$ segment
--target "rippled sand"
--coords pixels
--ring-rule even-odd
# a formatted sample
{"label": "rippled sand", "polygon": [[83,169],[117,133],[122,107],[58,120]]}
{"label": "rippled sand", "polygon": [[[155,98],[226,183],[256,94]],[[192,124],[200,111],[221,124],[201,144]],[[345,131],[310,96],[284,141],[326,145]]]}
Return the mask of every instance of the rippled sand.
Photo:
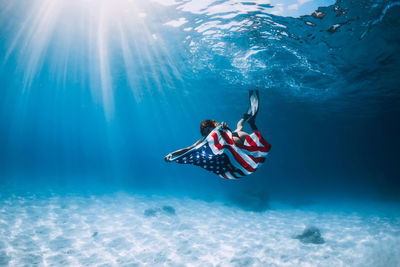
{"label": "rippled sand", "polygon": [[[260,213],[246,211],[217,202],[208,202],[183,198],[149,197],[123,194],[103,196],[83,197],[74,196],[64,197],[56,196],[43,198],[33,197],[11,197],[0,200],[0,265],[19,266],[27,265],[60,266],[185,266],[377,266],[400,266],[400,215],[389,211],[364,212],[330,210],[325,207],[311,206],[300,209],[295,209],[276,204],[272,205],[273,209]],[[302,232],[305,226],[313,225],[320,228],[325,244],[304,244],[292,237]],[[166,204],[170,208],[163,209]]]}

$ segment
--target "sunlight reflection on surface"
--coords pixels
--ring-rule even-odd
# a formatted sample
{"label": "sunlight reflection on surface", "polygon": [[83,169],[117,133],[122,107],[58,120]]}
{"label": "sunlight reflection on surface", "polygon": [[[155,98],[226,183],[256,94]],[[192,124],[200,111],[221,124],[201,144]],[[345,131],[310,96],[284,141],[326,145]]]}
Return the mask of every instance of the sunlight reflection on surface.
{"label": "sunlight reflection on surface", "polygon": [[[6,15],[21,14],[8,21],[0,21],[9,28],[6,44],[5,62],[13,59],[17,61],[18,70],[22,73],[22,98],[27,97],[36,78],[46,72],[50,72],[52,78],[56,79],[61,88],[65,89],[67,81],[80,76],[89,81],[81,83],[82,89],[90,88],[94,103],[99,103],[103,106],[105,117],[110,121],[115,111],[115,84],[121,74],[115,73],[121,57],[124,67],[124,75],[130,87],[135,101],[140,102],[146,90],[154,90],[156,94],[162,98],[165,93],[165,87],[174,88],[182,79],[182,73],[178,67],[182,62],[176,56],[180,50],[187,49],[196,54],[198,42],[192,41],[193,35],[199,34],[205,37],[201,40],[217,40],[228,32],[234,32],[254,28],[254,15],[267,18],[262,21],[269,23],[274,27],[287,27],[276,22],[269,14],[295,17],[305,14],[309,14],[319,6],[332,4],[334,1],[322,0],[269,1],[266,5],[265,1],[221,1],[209,0],[175,1],[159,0],[149,1],[128,0],[106,1],[82,0],[38,1],[16,1],[1,4],[2,13]],[[182,28],[181,33],[187,35],[186,40],[182,47],[177,46],[172,49],[164,43],[170,36],[170,28]],[[289,36],[285,31],[277,30],[273,32],[266,32],[271,40]],[[247,69],[249,56],[245,56],[245,62],[234,61],[232,65]],[[218,40],[213,49],[226,51],[225,43]],[[256,47],[248,53],[263,50]]]}

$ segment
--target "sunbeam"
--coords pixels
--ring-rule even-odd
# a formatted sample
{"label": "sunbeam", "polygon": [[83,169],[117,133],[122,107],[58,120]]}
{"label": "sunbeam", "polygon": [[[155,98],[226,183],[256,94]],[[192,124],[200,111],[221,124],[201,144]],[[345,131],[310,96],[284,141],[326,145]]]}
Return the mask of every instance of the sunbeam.
{"label": "sunbeam", "polygon": [[[122,57],[125,64],[124,76],[131,88],[135,101],[140,102],[145,88],[139,86],[139,80],[148,79],[139,73],[148,73],[153,79],[145,89],[149,90],[156,89],[162,98],[164,86],[173,86],[173,80],[181,80],[180,75],[170,56],[167,49],[160,49],[162,41],[159,27],[164,27],[162,23],[149,25],[148,21],[154,21],[161,19],[151,15],[154,3],[128,0],[108,1],[77,0],[73,1],[64,0],[56,1],[49,0],[28,2],[30,8],[26,10],[20,3],[16,1],[3,7],[3,13],[11,13],[21,12],[26,14],[19,20],[13,20],[6,25],[12,30],[8,39],[8,48],[4,56],[4,65],[12,56],[17,58],[19,69],[23,74],[23,82],[22,91],[27,97],[35,81],[40,75],[44,68],[44,62],[50,63],[51,67],[49,71],[55,79],[65,86],[66,80],[72,77],[77,68],[83,73],[79,77],[85,77],[84,73],[89,73],[89,83],[94,102],[100,102],[103,107],[106,120],[112,119],[114,112],[114,80],[113,74],[119,76],[113,66],[116,62],[115,58]],[[82,79],[81,83],[85,86],[86,82]],[[152,87],[150,83],[155,83],[156,87]],[[70,67],[79,64],[75,69]]]}
{"label": "sunbeam", "polygon": [[400,168],[398,163],[400,144],[400,68],[400,3],[389,0],[4,0],[0,2],[0,266],[312,266],[400,266]]}

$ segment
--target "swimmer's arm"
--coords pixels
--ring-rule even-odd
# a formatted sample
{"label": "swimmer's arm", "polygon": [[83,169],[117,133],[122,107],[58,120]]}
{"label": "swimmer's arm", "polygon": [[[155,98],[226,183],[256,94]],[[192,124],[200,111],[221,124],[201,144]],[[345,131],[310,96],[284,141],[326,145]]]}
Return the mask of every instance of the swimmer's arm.
{"label": "swimmer's arm", "polygon": [[185,153],[196,146],[205,139],[203,138],[202,138],[192,145],[186,148],[181,149],[171,153],[173,156],[177,156],[181,155]]}
{"label": "swimmer's arm", "polygon": [[166,161],[171,161],[171,158],[177,156],[181,155],[185,153],[196,146],[204,140],[204,138],[203,138],[199,140],[194,144],[186,148],[181,149],[173,152],[167,155],[165,158]]}

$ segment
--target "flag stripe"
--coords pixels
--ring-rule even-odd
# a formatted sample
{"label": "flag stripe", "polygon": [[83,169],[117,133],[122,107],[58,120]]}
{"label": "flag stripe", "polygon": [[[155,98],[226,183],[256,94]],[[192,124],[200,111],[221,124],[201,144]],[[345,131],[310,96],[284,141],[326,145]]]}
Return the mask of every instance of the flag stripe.
{"label": "flag stripe", "polygon": [[175,162],[183,164],[194,164],[214,173],[225,179],[237,179],[255,172],[265,161],[265,159],[271,147],[271,145],[263,139],[260,133],[256,131],[246,137],[244,145],[236,144],[233,139],[232,132],[227,128],[222,128],[222,126],[218,126],[199,144],[194,148],[184,154],[173,159]]}
{"label": "flag stripe", "polygon": [[251,155],[248,155],[248,157],[249,157],[256,163],[264,163],[265,159],[265,157],[255,157]]}
{"label": "flag stripe", "polygon": [[[215,146],[220,150],[224,149],[228,149],[228,150],[232,155],[234,158],[240,165],[241,166],[249,172],[253,172],[256,170],[247,163],[232,147],[233,146],[225,145],[221,145],[218,140],[217,135],[217,133],[216,132],[214,136],[213,134]],[[227,135],[226,137],[226,133],[221,134],[221,135],[226,142],[232,141],[233,144],[233,142],[231,139],[230,141]]]}
{"label": "flag stripe", "polygon": [[[231,151],[232,148],[238,155],[243,161],[241,161],[239,159],[238,161],[242,167],[244,167],[247,171],[254,172],[257,167],[257,163],[264,162],[259,158],[264,158],[265,160],[266,153],[257,153],[256,157],[252,155],[246,151],[243,151],[243,149],[235,149],[236,148],[234,146],[230,146],[228,149]],[[223,135],[224,140],[232,144],[233,143],[233,138],[231,138],[226,133]],[[244,161],[249,165],[251,169],[248,168],[241,163]],[[248,161],[247,157],[248,157],[253,160],[253,162],[249,161]],[[237,144],[234,145],[238,146]],[[235,157],[236,159],[238,158],[236,157]],[[256,164],[251,164],[254,163]]]}
{"label": "flag stripe", "polygon": [[220,175],[222,178],[229,179],[226,175],[225,173],[224,173]]}

